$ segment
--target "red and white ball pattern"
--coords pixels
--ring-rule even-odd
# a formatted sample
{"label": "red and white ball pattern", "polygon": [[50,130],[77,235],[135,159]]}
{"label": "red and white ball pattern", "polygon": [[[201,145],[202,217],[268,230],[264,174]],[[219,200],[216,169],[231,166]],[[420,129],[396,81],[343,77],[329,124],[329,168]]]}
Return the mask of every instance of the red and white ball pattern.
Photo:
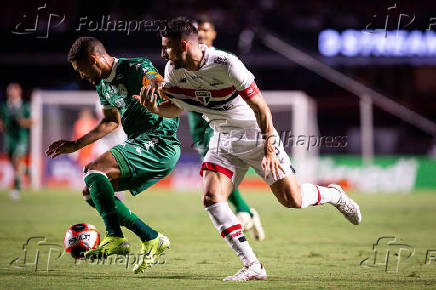
{"label": "red and white ball pattern", "polygon": [[74,225],[67,229],[64,240],[64,244],[66,249],[66,252],[71,254],[73,258],[78,259],[84,259],[84,253],[89,250],[98,247],[100,240],[100,235],[95,226],[85,223],[80,223]]}

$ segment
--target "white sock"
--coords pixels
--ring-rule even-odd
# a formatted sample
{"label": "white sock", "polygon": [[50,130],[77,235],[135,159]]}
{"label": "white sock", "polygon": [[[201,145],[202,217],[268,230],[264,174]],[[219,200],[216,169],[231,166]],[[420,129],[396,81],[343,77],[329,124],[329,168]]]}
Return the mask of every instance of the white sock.
{"label": "white sock", "polygon": [[302,203],[301,208],[306,208],[311,205],[313,206],[326,203],[330,203],[334,205],[338,202],[340,197],[340,193],[336,189],[310,184],[302,184],[300,188],[301,188]]}
{"label": "white sock", "polygon": [[234,214],[229,207],[227,202],[220,202],[206,208],[206,210],[209,214],[210,218],[218,231],[220,232],[222,237],[226,240],[229,245],[242,261],[245,266],[249,265],[254,262],[258,261],[254,253],[244,235],[240,224],[238,220]]}

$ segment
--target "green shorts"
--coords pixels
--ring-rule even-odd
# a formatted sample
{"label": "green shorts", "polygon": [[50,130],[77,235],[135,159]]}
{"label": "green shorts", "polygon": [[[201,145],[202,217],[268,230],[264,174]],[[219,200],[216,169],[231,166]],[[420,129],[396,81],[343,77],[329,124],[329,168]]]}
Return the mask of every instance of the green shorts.
{"label": "green shorts", "polygon": [[13,140],[9,139],[6,143],[7,150],[9,158],[11,158],[23,156],[27,154],[28,150],[28,144],[27,139],[25,140]]}
{"label": "green shorts", "polygon": [[168,175],[174,168],[180,156],[180,144],[167,145],[162,139],[153,138],[153,140],[142,140],[130,139],[119,145],[114,146],[110,151],[116,160],[121,171],[121,178],[118,180],[119,190],[130,190],[132,195],[136,195],[150,187]]}

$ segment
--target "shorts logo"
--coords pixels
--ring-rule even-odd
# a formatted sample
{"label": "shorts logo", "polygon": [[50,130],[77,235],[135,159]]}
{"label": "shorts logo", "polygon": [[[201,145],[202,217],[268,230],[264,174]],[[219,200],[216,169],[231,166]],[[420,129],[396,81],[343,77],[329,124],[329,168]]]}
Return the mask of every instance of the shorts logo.
{"label": "shorts logo", "polygon": [[195,96],[197,101],[199,101],[202,105],[207,106],[209,103],[211,97],[211,93],[208,91],[195,91]]}

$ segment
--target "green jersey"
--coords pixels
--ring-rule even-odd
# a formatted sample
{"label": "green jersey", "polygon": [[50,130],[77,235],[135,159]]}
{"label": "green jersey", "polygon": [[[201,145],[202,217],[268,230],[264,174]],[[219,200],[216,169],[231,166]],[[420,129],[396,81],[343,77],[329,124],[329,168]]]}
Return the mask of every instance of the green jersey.
{"label": "green jersey", "polygon": [[[176,132],[179,124],[179,118],[164,118],[150,112],[132,97],[139,94],[143,85],[147,83],[152,78],[158,74],[151,61],[146,58],[139,57],[137,58],[115,58],[111,74],[107,79],[102,79],[96,87],[98,93],[100,97],[100,101],[104,108],[109,108],[114,107],[119,111],[123,128],[129,139],[144,139],[159,138],[170,144],[180,144],[176,136]],[[157,103],[161,103],[163,100],[159,95]]]}
{"label": "green jersey", "polygon": [[28,103],[22,103],[14,105],[7,102],[6,104],[2,104],[1,108],[0,117],[4,124],[5,128],[5,133],[6,137],[11,139],[27,141],[28,135],[29,130],[20,126],[19,120],[22,118],[30,118],[30,109]]}

